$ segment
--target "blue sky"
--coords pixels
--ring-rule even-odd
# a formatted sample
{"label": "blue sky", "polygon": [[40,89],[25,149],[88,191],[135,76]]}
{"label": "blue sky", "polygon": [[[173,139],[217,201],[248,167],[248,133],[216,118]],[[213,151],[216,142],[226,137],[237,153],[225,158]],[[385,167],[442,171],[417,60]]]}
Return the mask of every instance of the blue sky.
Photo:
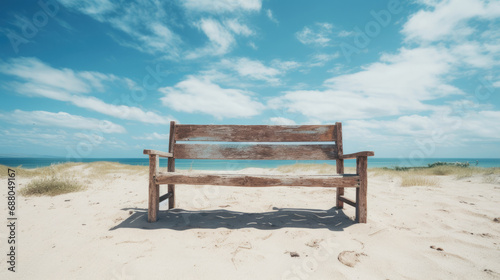
{"label": "blue sky", "polygon": [[349,1],[184,0],[158,1],[59,0],[23,1],[5,0],[0,5],[0,131],[0,155],[83,157],[141,157],[143,148],[167,150],[169,120],[197,124],[325,124],[342,121],[344,130],[344,152],[374,150],[378,157],[420,158],[425,157],[500,157],[500,1],[475,0]]}

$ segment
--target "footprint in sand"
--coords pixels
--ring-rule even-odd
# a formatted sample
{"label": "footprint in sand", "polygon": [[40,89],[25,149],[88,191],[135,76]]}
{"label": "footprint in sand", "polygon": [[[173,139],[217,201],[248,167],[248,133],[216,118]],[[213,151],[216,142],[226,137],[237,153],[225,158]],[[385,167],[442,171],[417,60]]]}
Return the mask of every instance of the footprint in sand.
{"label": "footprint in sand", "polygon": [[366,254],[362,253],[357,253],[354,251],[342,251],[338,256],[338,260],[343,264],[350,267],[354,267],[359,261],[360,263],[360,257],[363,256],[367,256]]}

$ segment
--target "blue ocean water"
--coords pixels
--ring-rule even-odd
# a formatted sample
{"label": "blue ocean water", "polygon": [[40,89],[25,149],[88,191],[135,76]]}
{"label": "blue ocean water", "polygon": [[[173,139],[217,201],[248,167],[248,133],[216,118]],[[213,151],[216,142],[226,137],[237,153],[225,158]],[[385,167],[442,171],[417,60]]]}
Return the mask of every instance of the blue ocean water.
{"label": "blue ocean water", "polygon": [[[180,159],[176,161],[176,169],[183,169],[212,170],[236,170],[253,167],[256,168],[275,168],[279,166],[300,163],[328,164],[335,165],[335,161],[321,161],[317,160],[305,161],[281,160],[186,160]],[[370,157],[368,161],[368,167],[387,167],[392,168],[397,166],[404,167],[427,166],[427,164],[437,162],[469,162],[470,166],[487,167],[500,167],[500,158],[428,158],[422,159],[388,158],[384,158]],[[0,158],[0,164],[15,167],[32,168],[43,167],[66,162],[81,162],[85,163],[103,161],[115,162],[123,164],[148,166],[149,162],[147,157],[143,158],[84,158],[76,160],[75,159],[69,160],[65,158]],[[355,160],[345,160],[345,167],[355,167]],[[167,167],[167,159],[160,159],[160,167]]]}

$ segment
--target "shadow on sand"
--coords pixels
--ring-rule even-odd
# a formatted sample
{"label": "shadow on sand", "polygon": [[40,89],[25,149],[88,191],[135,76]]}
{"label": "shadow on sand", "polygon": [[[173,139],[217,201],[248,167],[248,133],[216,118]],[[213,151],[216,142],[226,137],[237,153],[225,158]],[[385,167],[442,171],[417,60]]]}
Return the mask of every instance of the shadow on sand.
{"label": "shadow on sand", "polygon": [[207,229],[224,228],[231,229],[254,228],[262,230],[271,230],[283,228],[311,228],[309,229],[324,228],[333,231],[341,231],[345,228],[355,223],[340,210],[335,207],[327,210],[313,209],[278,208],[274,207],[272,212],[251,213],[223,210],[213,210],[193,211],[175,208],[175,209],[160,211],[158,216],[159,218],[156,223],[147,223],[147,209],[135,208],[124,208],[123,211],[135,211],[132,215],[109,230],[115,230],[121,228],[160,229],[184,230],[196,228],[201,229]]}

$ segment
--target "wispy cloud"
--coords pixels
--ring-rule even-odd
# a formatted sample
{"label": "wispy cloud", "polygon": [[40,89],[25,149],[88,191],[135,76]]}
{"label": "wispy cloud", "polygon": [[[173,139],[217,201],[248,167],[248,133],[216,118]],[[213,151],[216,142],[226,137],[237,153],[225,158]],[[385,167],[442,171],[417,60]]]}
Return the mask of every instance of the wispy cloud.
{"label": "wispy cloud", "polygon": [[187,9],[191,11],[198,12],[220,13],[235,12],[242,11],[247,12],[260,11],[262,4],[262,0],[181,0],[182,5]]}
{"label": "wispy cloud", "polygon": [[431,42],[446,39],[461,39],[475,32],[475,28],[467,24],[471,19],[484,20],[489,20],[494,18],[500,16],[500,1],[476,0],[447,0],[442,2],[432,1],[419,1],[428,8],[419,11],[411,16],[404,26],[402,32],[406,37],[406,41],[427,42]]}
{"label": "wispy cloud", "polygon": [[295,121],[287,118],[281,117],[271,117],[270,120],[271,124],[280,125],[295,125],[296,123]]}
{"label": "wispy cloud", "polygon": [[199,113],[211,115],[218,119],[229,118],[242,118],[251,117],[259,114],[264,109],[264,105],[254,99],[252,92],[239,89],[229,88],[223,88],[212,82],[209,78],[205,77],[188,76],[186,79],[176,84],[175,86],[162,88],[159,90],[166,95],[161,99],[164,105],[174,110],[189,113]]}
{"label": "wispy cloud", "polygon": [[321,23],[319,22],[312,26],[307,26],[295,34],[297,39],[302,43],[308,45],[312,45],[324,47],[328,45],[331,40],[331,36],[333,28],[333,25],[329,23]]}
{"label": "wispy cloud", "polygon": [[14,122],[20,124],[34,126],[41,126],[58,127],[74,129],[99,131],[103,133],[124,133],[126,132],[125,128],[121,126],[106,120],[100,120],[71,114],[64,112],[55,113],[44,111],[28,111],[16,110],[7,114],[0,114],[0,118],[10,122]]}
{"label": "wispy cloud", "polygon": [[274,16],[271,10],[269,9],[266,10],[266,15],[268,18],[268,19],[277,24],[280,22],[274,17]]}
{"label": "wispy cloud", "polygon": [[127,36],[113,36],[119,43],[125,46],[132,47],[140,51],[153,54],[162,55],[167,58],[177,58],[179,54],[179,47],[182,43],[180,37],[171,30],[168,21],[169,16],[166,11],[163,4],[158,1],[129,1],[117,4],[107,0],[78,1],[72,0],[59,0],[64,6],[89,16],[98,21],[110,24],[111,26],[120,31]]}
{"label": "wispy cloud", "polygon": [[247,37],[253,35],[254,33],[249,27],[241,23],[235,19],[226,20],[223,25],[219,20],[211,18],[205,18],[196,23],[196,25],[207,37],[209,41],[205,46],[186,53],[186,58],[191,59],[195,59],[204,56],[214,56],[223,55],[231,51],[236,44],[235,35],[239,35]]}
{"label": "wispy cloud", "polygon": [[146,134],[139,136],[132,136],[133,139],[140,140],[168,140],[169,138],[169,134],[161,134],[154,132],[155,133]]}
{"label": "wispy cloud", "polygon": [[164,124],[168,123],[168,118],[159,115],[153,112],[146,112],[139,108],[123,105],[110,104],[90,95],[95,91],[102,91],[104,87],[103,83],[116,81],[127,87],[136,87],[135,83],[128,79],[121,78],[111,75],[95,72],[77,72],[70,69],[56,69],[46,64],[35,58],[17,58],[0,64],[0,73],[16,77],[17,81],[12,82],[8,85],[17,92],[26,95],[36,97],[42,97],[69,102],[79,107],[94,111],[121,119],[133,120],[148,123]]}
{"label": "wispy cloud", "polygon": [[273,108],[285,108],[289,111],[299,113],[310,118],[311,121],[333,121],[341,119],[359,119],[399,115],[404,113],[431,110],[432,106],[423,103],[423,101],[436,99],[445,96],[463,93],[447,83],[446,75],[452,70],[453,57],[448,54],[445,49],[433,48],[410,49],[401,49],[397,55],[382,55],[381,61],[364,67],[363,71],[337,76],[326,80],[324,86],[329,89],[323,90],[307,90],[287,91],[283,96],[271,99],[268,105]]}
{"label": "wispy cloud", "polygon": [[261,61],[253,60],[246,58],[239,58],[237,59],[224,59],[221,61],[221,65],[236,71],[240,76],[249,78],[255,80],[260,80],[265,81],[271,83],[279,83],[279,78],[277,77],[283,73],[276,68],[265,66]]}

